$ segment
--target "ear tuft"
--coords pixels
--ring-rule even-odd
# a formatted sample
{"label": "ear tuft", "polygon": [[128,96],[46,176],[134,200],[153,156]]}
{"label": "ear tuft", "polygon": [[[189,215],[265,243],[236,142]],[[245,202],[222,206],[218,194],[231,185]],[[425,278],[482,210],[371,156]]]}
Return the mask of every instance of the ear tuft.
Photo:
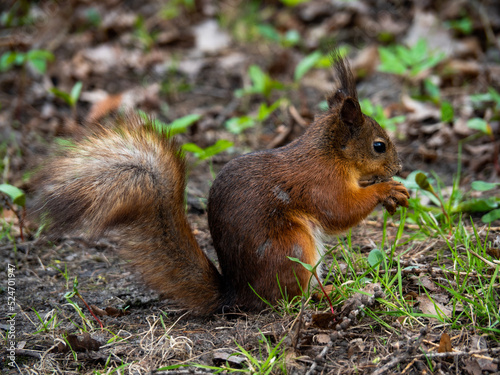
{"label": "ear tuft", "polygon": [[346,97],[345,93],[341,90],[340,89],[335,92],[333,92],[327,96],[327,100],[328,106],[331,109],[335,108],[342,104],[346,98]]}
{"label": "ear tuft", "polygon": [[357,100],[349,97],[343,101],[342,106],[340,110],[340,117],[342,121],[346,124],[350,126],[358,127],[362,125],[363,121],[363,116],[359,104]]}

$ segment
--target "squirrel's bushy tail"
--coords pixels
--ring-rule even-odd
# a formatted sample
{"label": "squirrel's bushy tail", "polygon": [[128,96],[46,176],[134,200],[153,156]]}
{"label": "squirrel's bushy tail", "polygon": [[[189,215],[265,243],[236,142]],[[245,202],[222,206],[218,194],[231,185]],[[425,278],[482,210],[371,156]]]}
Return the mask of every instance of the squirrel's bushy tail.
{"label": "squirrel's bushy tail", "polygon": [[83,140],[64,146],[60,151],[42,170],[38,183],[41,193],[36,206],[38,214],[46,216],[50,230],[60,233],[81,228],[94,238],[110,230],[117,233],[120,239],[120,250],[125,258],[132,261],[142,275],[147,284],[181,306],[203,315],[217,311],[222,305],[222,282],[219,272],[198,246],[186,218],[184,202],[185,178],[185,162],[176,143],[157,133],[150,122],[142,120],[135,116],[128,116],[117,121],[113,128],[99,127]]}

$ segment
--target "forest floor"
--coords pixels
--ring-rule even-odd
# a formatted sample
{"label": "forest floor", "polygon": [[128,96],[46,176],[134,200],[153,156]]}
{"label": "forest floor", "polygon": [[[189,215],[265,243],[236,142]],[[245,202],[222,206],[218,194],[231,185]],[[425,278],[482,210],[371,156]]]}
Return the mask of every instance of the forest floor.
{"label": "forest floor", "polygon": [[[225,372],[309,374],[487,374],[500,373],[500,222],[499,205],[500,89],[500,10],[494,1],[413,1],[343,0],[287,1],[245,1],[181,0],[159,1],[73,0],[69,1],[12,1],[0,6],[0,184],[16,186],[26,192],[27,215],[21,230],[22,205],[16,206],[0,193],[0,259],[6,276],[0,286],[0,331],[5,348],[0,353],[0,372],[35,374],[62,373],[89,374],[204,373]],[[412,191],[411,208],[390,218],[381,206],[353,231],[328,240],[332,250],[326,259],[337,292],[333,295],[334,315],[330,315],[328,304],[306,297],[255,313],[234,312],[201,319],[174,307],[143,284],[124,259],[117,257],[114,236],[91,241],[79,233],[58,233],[58,239],[40,235],[30,204],[38,192],[33,177],[59,138],[76,138],[87,123],[103,119],[121,110],[142,111],[168,125],[178,119],[190,120],[190,126],[177,136],[181,144],[193,143],[211,154],[206,157],[188,152],[188,219],[202,249],[217,262],[208,228],[205,202],[214,175],[227,161],[246,152],[279,147],[298,137],[324,108],[325,96],[336,88],[329,53],[334,46],[347,54],[355,75],[363,111],[376,119],[392,135],[404,166],[399,176]],[[415,183],[415,170],[427,173],[450,218],[443,217],[437,199]],[[221,139],[232,143],[220,153],[209,148]],[[85,306],[84,299],[101,318],[103,329]],[[372,256],[381,256],[384,264],[374,265]]]}

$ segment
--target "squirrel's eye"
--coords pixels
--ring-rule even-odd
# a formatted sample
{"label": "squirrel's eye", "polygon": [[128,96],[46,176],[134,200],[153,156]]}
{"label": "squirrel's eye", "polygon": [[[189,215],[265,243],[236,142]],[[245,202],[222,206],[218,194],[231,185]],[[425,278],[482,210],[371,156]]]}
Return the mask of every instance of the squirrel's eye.
{"label": "squirrel's eye", "polygon": [[377,141],[373,143],[373,147],[375,151],[375,152],[380,153],[384,153],[386,151],[386,147],[385,143]]}

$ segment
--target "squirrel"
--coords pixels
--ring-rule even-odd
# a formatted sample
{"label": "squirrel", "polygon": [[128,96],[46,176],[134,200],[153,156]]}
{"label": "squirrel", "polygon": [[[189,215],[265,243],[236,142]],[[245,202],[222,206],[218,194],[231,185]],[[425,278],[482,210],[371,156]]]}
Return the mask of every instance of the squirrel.
{"label": "squirrel", "polygon": [[152,122],[132,114],[115,120],[113,126],[96,126],[86,138],[66,146],[46,164],[40,175],[40,196],[37,207],[48,220],[48,226],[59,233],[84,228],[94,239],[112,230],[119,235],[122,256],[131,261],[142,276],[146,284],[180,307],[205,316],[237,307],[242,310],[255,310],[265,308],[265,300],[273,304],[285,294],[289,297],[301,295],[308,287],[312,274],[301,265],[288,258],[293,257],[314,267],[322,257],[322,239],[324,235],[338,234],[359,223],[381,202],[391,215],[400,206],[408,207],[409,194],[404,186],[391,178],[402,168],[395,147],[381,125],[361,112],[353,75],[346,59],[338,57],[334,65],[340,86],[327,97],[328,110],[318,115],[301,136],[283,147],[250,153],[231,160],[220,171],[210,189],[208,199],[208,222],[221,273],[199,247],[188,222],[185,212],[186,162],[177,142],[159,133]]}

